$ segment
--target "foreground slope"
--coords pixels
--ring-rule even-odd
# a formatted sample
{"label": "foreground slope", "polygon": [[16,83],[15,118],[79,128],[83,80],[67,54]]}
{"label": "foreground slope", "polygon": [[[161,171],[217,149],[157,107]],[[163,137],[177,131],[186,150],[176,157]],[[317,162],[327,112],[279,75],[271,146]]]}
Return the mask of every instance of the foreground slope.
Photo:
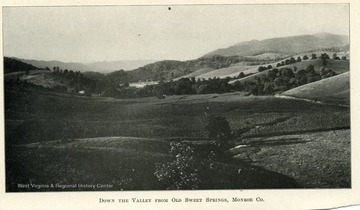
{"label": "foreground slope", "polygon": [[347,105],[351,104],[350,103],[350,74],[351,73],[348,72],[332,77],[315,82],[300,86],[287,91],[282,94],[284,96],[288,96],[297,98],[301,98],[328,103]]}
{"label": "foreground slope", "polygon": [[234,158],[241,159],[251,158],[251,162],[256,165],[263,167],[269,170],[293,177],[301,185],[306,188],[342,188],[351,186],[350,134],[350,130],[336,130],[332,131],[307,133],[292,135],[275,136],[260,138],[248,138],[239,143],[242,145],[248,145],[245,148],[231,149]]}

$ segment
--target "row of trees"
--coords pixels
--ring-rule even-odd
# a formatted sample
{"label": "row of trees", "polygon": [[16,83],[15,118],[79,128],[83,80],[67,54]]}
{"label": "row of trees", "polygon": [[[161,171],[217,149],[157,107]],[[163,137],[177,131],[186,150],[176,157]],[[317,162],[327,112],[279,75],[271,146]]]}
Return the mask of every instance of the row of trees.
{"label": "row of trees", "polygon": [[103,92],[102,96],[107,96],[119,98],[127,98],[157,96],[159,99],[164,98],[165,95],[180,95],[201,94],[220,93],[224,93],[237,90],[240,91],[242,87],[237,87],[239,86],[229,84],[230,78],[221,79],[219,78],[210,78],[207,80],[197,80],[194,77],[190,78],[183,78],[176,81],[162,82],[156,85],[148,85],[143,88],[128,87],[124,85],[109,88]]}
{"label": "row of trees", "polygon": [[[276,67],[279,67],[292,64],[299,62],[300,62],[303,60],[307,60],[310,58],[306,55],[305,54],[302,58],[302,60],[300,56],[298,56],[296,60],[294,57],[289,58],[284,61],[277,63]],[[326,54],[328,53],[324,53],[320,55],[319,59],[323,59],[322,60],[326,59],[330,59],[329,55]],[[267,67],[260,66],[258,70],[259,72],[262,71],[269,69],[271,69],[268,67],[272,65],[270,65]],[[318,59],[317,55],[315,53],[311,54],[311,60]],[[338,54],[333,54],[332,59],[336,60],[340,60],[340,58],[336,55]],[[346,60],[347,59],[346,56],[342,56],[341,58],[342,60]]]}
{"label": "row of trees", "polygon": [[267,75],[265,74],[255,77],[254,81],[249,81],[245,82],[243,89],[253,95],[268,95],[273,94],[278,91],[284,91],[309,83],[313,82],[336,75],[334,71],[328,68],[322,67],[319,73],[316,73],[313,65],[309,65],[306,69],[302,69],[298,71],[294,67],[294,69],[289,68],[273,69],[268,71]]}
{"label": "row of trees", "polygon": [[98,81],[85,77],[80,71],[76,71],[65,69],[63,70],[58,67],[54,67],[53,70],[53,74],[57,76],[61,81],[63,84],[71,89],[73,93],[76,93],[80,91],[85,91],[89,93],[91,92],[94,93],[98,91]]}

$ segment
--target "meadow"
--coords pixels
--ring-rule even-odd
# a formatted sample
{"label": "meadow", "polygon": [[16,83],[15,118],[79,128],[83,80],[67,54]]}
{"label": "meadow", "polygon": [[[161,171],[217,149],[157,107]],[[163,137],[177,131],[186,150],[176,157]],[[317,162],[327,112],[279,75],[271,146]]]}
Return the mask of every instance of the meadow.
{"label": "meadow", "polygon": [[231,129],[235,132],[239,130],[248,130],[246,134],[257,135],[251,130],[256,128],[262,130],[259,134],[270,133],[269,129],[275,134],[281,132],[291,132],[345,128],[349,128],[349,108],[309,103],[310,102],[283,99],[272,96],[250,96],[246,97],[241,93],[171,96],[161,100],[154,97],[132,99],[94,98],[47,93],[31,92],[14,92],[6,95],[6,133],[9,144],[28,143],[66,138],[83,138],[113,136],[124,136],[158,138],[171,138],[175,137],[190,138],[206,138],[207,134],[204,128],[206,123],[206,115],[212,114],[226,117],[230,123]]}
{"label": "meadow", "polygon": [[[75,96],[64,94],[24,90],[9,90],[6,94],[5,115],[7,191],[31,191],[35,189],[18,188],[16,183],[101,183],[115,185],[111,188],[103,188],[95,190],[148,190],[165,189],[154,176],[155,164],[173,160],[168,152],[169,142],[185,140],[210,142],[205,128],[207,115],[223,116],[229,121],[235,144],[242,144],[257,138],[270,138],[277,135],[281,140],[283,135],[316,135],[321,132],[350,129],[350,108],[312,103],[304,101],[283,99],[272,96],[247,96],[238,92],[219,94],[172,96],[160,100],[154,97],[146,98],[127,99]],[[234,154],[235,158],[227,157],[215,161],[215,168],[209,171],[213,176],[204,176],[200,189],[260,189],[316,187],[350,187],[349,179],[335,179],[347,172],[330,172],[327,177],[333,181],[326,185],[310,171],[303,170],[299,172],[293,164],[285,161],[289,152],[300,151],[299,156],[307,150],[306,146],[311,144],[300,144],[289,142],[293,147],[289,149],[269,145],[253,160],[259,160],[256,164],[246,158],[240,158]],[[349,149],[350,143],[338,147],[333,136],[325,144],[316,138],[308,140],[321,152],[314,153],[314,160],[336,150],[340,154],[342,149]],[[346,170],[350,170],[350,158],[345,153],[338,157]],[[48,189],[39,189],[45,191],[92,190],[84,188]],[[305,165],[321,165],[325,160],[311,161]],[[350,135],[343,137],[345,142],[350,142]],[[276,166],[281,160],[287,163]],[[242,169],[241,175],[238,170]]]}

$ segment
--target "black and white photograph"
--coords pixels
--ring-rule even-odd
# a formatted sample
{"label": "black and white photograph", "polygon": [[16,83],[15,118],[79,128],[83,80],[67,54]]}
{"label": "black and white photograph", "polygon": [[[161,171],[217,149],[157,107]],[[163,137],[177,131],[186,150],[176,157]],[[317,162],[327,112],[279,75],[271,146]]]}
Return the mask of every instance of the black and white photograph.
{"label": "black and white photograph", "polygon": [[[120,191],[164,191],[169,193],[179,190],[199,191],[230,190],[281,190],[352,189],[351,155],[350,62],[350,3],[326,3],[282,4],[111,5],[2,6],[4,127],[5,193],[97,191],[115,192]],[[214,198],[210,202],[243,202],[242,198]]]}

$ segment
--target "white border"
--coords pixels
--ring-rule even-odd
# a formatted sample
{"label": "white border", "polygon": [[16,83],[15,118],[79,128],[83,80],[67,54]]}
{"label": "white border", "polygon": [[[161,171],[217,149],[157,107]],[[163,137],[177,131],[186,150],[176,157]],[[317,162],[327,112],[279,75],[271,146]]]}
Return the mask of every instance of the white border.
{"label": "white border", "polygon": [[[107,1],[91,0],[80,0],[76,1],[72,0],[25,0],[21,1],[1,0],[0,6],[54,6],[58,5],[67,6],[73,5],[77,6],[86,5],[147,5],[151,4],[162,5],[187,4],[263,4],[278,3],[282,4],[291,3],[350,3],[350,36],[351,50],[350,54],[351,84],[351,121],[352,189],[342,189],[324,190],[320,189],[304,190],[228,190],[174,191],[144,191],[110,192],[63,192],[41,193],[5,193],[4,140],[0,144],[1,157],[0,166],[0,209],[32,209],[36,210],[45,209],[149,209],[172,209],[176,208],[183,209],[223,209],[321,209],[360,204],[360,177],[359,168],[360,152],[359,131],[356,126],[360,124],[358,116],[360,106],[355,106],[359,101],[359,78],[360,70],[359,59],[360,15],[360,1],[354,0],[302,1],[288,0],[284,1],[274,0],[269,1],[253,0],[238,1],[234,0],[216,0],[212,1],[208,0],[186,1],[164,1],[156,0],[146,1],[136,0],[131,2],[112,0]],[[119,203],[109,204],[99,204],[99,198],[130,198],[134,197],[141,198],[170,198],[199,197],[203,198],[208,197],[262,197],[266,201],[262,203],[258,202],[248,203],[182,203],[178,204],[172,203],[161,203],[135,204],[131,202],[124,204]],[[0,134],[4,137],[4,127],[0,125]],[[0,111],[1,122],[4,122],[4,113]],[[4,107],[3,96],[0,100],[1,107]],[[3,59],[0,59],[0,65],[2,70]],[[3,93],[3,83],[0,87],[0,92]],[[1,84],[3,80],[3,72],[1,72]],[[0,45],[1,50],[3,46],[1,40]],[[2,9],[1,12],[0,18],[2,18]]]}

